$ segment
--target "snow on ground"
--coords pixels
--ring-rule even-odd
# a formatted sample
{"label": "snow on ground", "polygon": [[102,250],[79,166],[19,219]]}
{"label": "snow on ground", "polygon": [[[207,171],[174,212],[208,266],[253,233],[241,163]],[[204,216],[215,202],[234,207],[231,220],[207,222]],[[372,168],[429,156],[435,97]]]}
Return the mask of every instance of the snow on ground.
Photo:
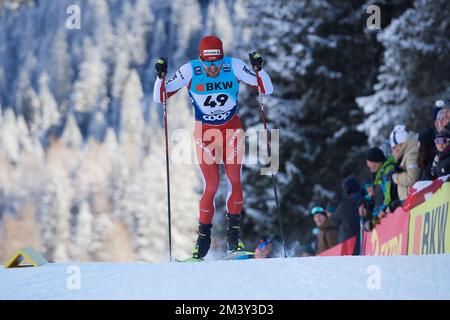
{"label": "snow on ground", "polygon": [[[235,261],[211,261],[199,263],[93,263],[71,264],[50,264],[35,268],[4,269],[0,266],[0,299],[187,299],[201,300],[276,299],[450,299],[450,255],[381,257],[338,257],[284,258]],[[71,285],[76,284],[76,276],[79,269],[80,289],[74,289]]]}

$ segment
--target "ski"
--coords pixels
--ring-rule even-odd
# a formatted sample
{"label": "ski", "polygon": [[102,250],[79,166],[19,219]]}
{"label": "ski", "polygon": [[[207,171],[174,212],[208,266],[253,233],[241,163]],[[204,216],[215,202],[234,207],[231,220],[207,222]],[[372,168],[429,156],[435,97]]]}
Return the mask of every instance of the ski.
{"label": "ski", "polygon": [[244,251],[235,251],[228,254],[222,259],[224,260],[240,260],[253,259],[256,254],[255,252],[248,251],[242,250]]}
{"label": "ski", "polygon": [[[257,253],[248,251],[236,251],[226,255],[224,258],[220,259],[221,260],[240,260],[253,259],[254,257]],[[176,259],[173,261],[182,263],[191,262],[203,262],[204,260],[202,259],[190,257],[191,258],[183,259]]]}
{"label": "ski", "polygon": [[180,263],[189,262],[203,262],[204,260],[202,259],[190,257],[191,258],[183,259],[176,259],[173,261],[178,262],[182,262]]}

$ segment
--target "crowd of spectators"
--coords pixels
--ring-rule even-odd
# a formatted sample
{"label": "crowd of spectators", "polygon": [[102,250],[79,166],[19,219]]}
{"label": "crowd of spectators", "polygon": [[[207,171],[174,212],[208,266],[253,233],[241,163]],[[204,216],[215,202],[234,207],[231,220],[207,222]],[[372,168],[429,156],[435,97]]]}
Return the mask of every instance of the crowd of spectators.
{"label": "crowd of spectators", "polygon": [[394,213],[397,207],[402,206],[407,198],[411,187],[419,180],[432,180],[450,174],[450,101],[438,100],[434,108],[432,114],[434,125],[418,134],[410,130],[404,125],[396,125],[389,136],[390,154],[385,154],[380,147],[370,147],[365,154],[365,159],[371,178],[363,183],[359,181],[354,177],[348,177],[343,181],[344,199],[340,202],[335,210],[327,210],[320,206],[313,207],[310,211],[316,225],[310,243],[306,245],[308,256],[312,248],[315,254],[320,253],[354,236],[357,238],[354,254],[360,254],[362,231],[370,231],[388,215]]}
{"label": "crowd of spectators", "polygon": [[[377,225],[389,214],[393,214],[398,207],[403,205],[413,185],[418,181],[433,180],[450,174],[450,101],[437,100],[432,113],[433,125],[418,134],[410,130],[404,125],[396,125],[389,136],[390,152],[384,152],[381,147],[370,147],[365,153],[365,162],[371,178],[363,182],[352,176],[345,178],[342,185],[344,193],[344,197],[336,207],[330,204],[326,207],[317,205],[312,208],[309,213],[312,217],[315,224],[310,237],[300,252],[300,256],[313,256],[329,249],[337,244],[356,236],[354,255],[361,254],[361,240],[363,231],[370,231]],[[280,238],[263,237],[255,250],[256,258],[268,258],[278,256],[282,245]]]}

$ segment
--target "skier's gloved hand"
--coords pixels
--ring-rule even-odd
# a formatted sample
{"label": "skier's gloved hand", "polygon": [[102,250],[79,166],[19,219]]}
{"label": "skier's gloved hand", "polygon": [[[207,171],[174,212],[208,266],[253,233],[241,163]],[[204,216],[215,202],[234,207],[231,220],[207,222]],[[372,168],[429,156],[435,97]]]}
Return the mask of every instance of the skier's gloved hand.
{"label": "skier's gloved hand", "polygon": [[263,67],[264,61],[261,54],[255,51],[250,53],[249,52],[249,56],[250,62],[253,68],[258,71],[261,71],[262,67]]}
{"label": "skier's gloved hand", "polygon": [[161,57],[156,60],[155,69],[157,74],[159,78],[162,78],[163,75],[167,73],[167,59],[165,58],[161,58]]}

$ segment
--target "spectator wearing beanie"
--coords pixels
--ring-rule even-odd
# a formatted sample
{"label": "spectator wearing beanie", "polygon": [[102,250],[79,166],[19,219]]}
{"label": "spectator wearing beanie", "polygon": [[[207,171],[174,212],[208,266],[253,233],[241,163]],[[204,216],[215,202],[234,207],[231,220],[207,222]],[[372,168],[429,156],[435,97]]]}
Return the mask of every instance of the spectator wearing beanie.
{"label": "spectator wearing beanie", "polygon": [[434,142],[436,135],[434,128],[430,128],[419,134],[418,138],[419,142],[419,146],[418,165],[420,169],[419,180],[433,180],[434,178],[431,171],[432,165],[437,152],[436,146]]}
{"label": "spectator wearing beanie", "polygon": [[320,253],[334,246],[338,243],[338,231],[336,227],[331,220],[327,217],[326,210],[321,207],[315,207],[311,209],[311,213],[316,224],[320,231],[317,237],[318,241],[317,246],[317,253]]}
{"label": "spectator wearing beanie", "polygon": [[437,150],[437,154],[433,163],[432,168],[432,175],[436,178],[450,174],[450,130],[444,130],[436,135],[435,142]]}
{"label": "spectator wearing beanie", "polygon": [[396,168],[398,172],[394,173],[392,176],[392,180],[397,186],[398,195],[400,200],[403,201],[408,197],[408,189],[418,180],[420,171],[418,164],[418,136],[416,133],[407,131],[404,125],[396,125],[390,135],[390,141],[392,152],[397,164]]}
{"label": "spectator wearing beanie", "polygon": [[391,177],[395,170],[396,161],[392,155],[386,158],[381,149],[375,147],[369,149],[366,153],[366,164],[373,176],[374,196],[374,202],[375,206],[373,214],[374,218],[384,218],[386,211],[390,206],[392,199],[393,201],[397,194],[393,195],[393,189],[391,179]]}
{"label": "spectator wearing beanie", "polygon": [[361,186],[358,180],[352,177],[348,177],[343,181],[344,198],[337,206],[334,216],[334,222],[339,231],[339,242],[342,242],[356,235],[357,239],[355,249],[355,254],[359,254],[359,239],[360,223],[359,208],[362,198]]}

